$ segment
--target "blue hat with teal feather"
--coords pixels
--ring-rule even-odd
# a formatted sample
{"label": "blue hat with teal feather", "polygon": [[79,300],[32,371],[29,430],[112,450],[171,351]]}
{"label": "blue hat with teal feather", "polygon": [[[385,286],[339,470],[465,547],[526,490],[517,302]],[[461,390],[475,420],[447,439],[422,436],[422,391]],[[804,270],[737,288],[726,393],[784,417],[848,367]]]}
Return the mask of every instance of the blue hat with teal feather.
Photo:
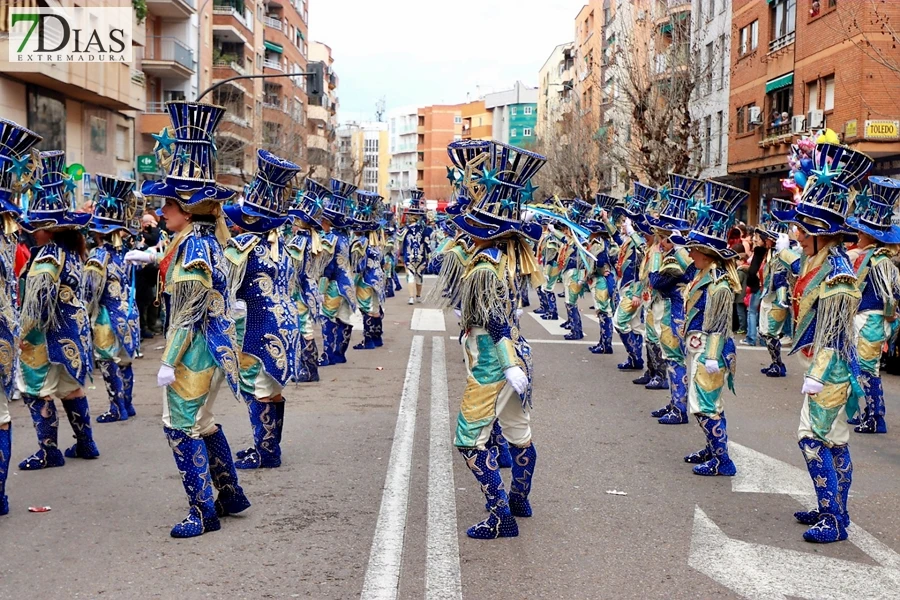
{"label": "blue hat with teal feather", "polygon": [[31,153],[31,149],[42,140],[42,137],[10,120],[0,119],[0,214],[11,213],[19,216],[22,212],[17,200],[18,196],[30,183],[30,179],[38,165],[35,156]]}
{"label": "blue hat with teal feather", "polygon": [[356,193],[357,200],[355,204],[352,220],[352,229],[359,232],[368,232],[376,230],[380,227],[380,223],[379,218],[382,212],[382,207],[383,197],[376,193],[359,189]]}
{"label": "blue hat with teal feather", "polygon": [[789,234],[789,223],[778,219],[774,213],[782,214],[793,209],[792,201],[779,198],[772,198],[769,202],[768,210],[764,211],[760,219],[760,223],[756,230],[762,237],[777,241],[779,234]]}
{"label": "blue hat with teal feather", "polygon": [[655,203],[658,192],[656,188],[633,181],[634,193],[625,197],[625,205],[621,210],[631,221],[635,229],[641,233],[648,236],[654,235],[654,232],[646,218],[650,209],[651,204]]}
{"label": "blue hat with teal feather", "polygon": [[480,156],[485,155],[491,149],[491,142],[482,140],[459,140],[448,144],[448,154],[453,166],[448,168],[448,176],[454,191],[454,201],[446,209],[447,214],[454,215],[459,215],[467,208],[471,201],[466,184],[467,166]]}
{"label": "blue hat with teal feather", "polygon": [[288,211],[289,216],[296,218],[315,228],[321,228],[321,220],[323,216],[325,203],[330,194],[329,188],[310,178],[306,178],[304,182],[304,190],[299,190],[296,194],[292,205]]}
{"label": "blue hat with teal feather", "polygon": [[258,149],[257,154],[257,171],[248,188],[242,203],[226,205],[224,210],[228,218],[241,229],[255,233],[264,233],[281,226],[288,220],[287,211],[288,196],[287,188],[302,168],[292,162],[279,157],[264,149]]}
{"label": "blue hat with teal feather", "polygon": [[656,228],[672,232],[682,232],[690,230],[691,226],[689,215],[689,208],[694,196],[703,184],[702,180],[674,173],[668,173],[668,185],[659,189],[659,196],[661,203],[658,215],[648,214],[646,218],[650,225]]}
{"label": "blue hat with teal feather", "polygon": [[89,213],[77,213],[74,209],[74,192],[76,185],[70,176],[65,173],[65,151],[51,151],[40,153],[39,178],[31,184],[26,214],[21,224],[22,228],[29,233],[42,229],[77,228],[84,227],[93,216]]}
{"label": "blue hat with teal feather", "polygon": [[406,192],[410,195],[409,204],[403,213],[408,216],[422,216],[426,215],[426,209],[424,205],[424,191],[417,189]]}
{"label": "blue hat with teal feather", "polygon": [[331,190],[324,202],[323,218],[327,220],[335,227],[339,229],[344,229],[349,227],[352,220],[353,202],[352,197],[357,189],[356,185],[336,179],[331,179],[330,184]]}
{"label": "blue hat with teal feather", "polygon": [[618,198],[607,194],[598,192],[595,196],[594,203],[582,225],[593,232],[597,233],[607,231],[607,224],[601,219],[601,215],[605,212],[608,219],[612,219],[615,211],[621,209]]}
{"label": "blue hat with teal feather", "polygon": [[674,234],[668,238],[672,243],[690,248],[704,249],[726,260],[736,258],[737,254],[728,247],[727,235],[735,221],[736,210],[749,198],[749,192],[719,182],[707,180],[704,187],[705,198],[692,204],[690,210],[696,217],[688,235]]}
{"label": "blue hat with teal feather", "polygon": [[90,231],[101,234],[108,234],[118,231],[129,231],[131,220],[137,211],[137,199],[134,180],[117,178],[109,175],[98,174],[95,179],[97,186],[97,193],[94,200],[94,210],[89,226]]}
{"label": "blue hat with teal feather", "polygon": [[847,219],[847,226],[854,230],[868,235],[885,244],[900,244],[900,226],[893,224],[892,220],[900,195],[900,180],[879,176],[869,176],[868,181],[868,187],[861,190],[855,197],[853,215]]}

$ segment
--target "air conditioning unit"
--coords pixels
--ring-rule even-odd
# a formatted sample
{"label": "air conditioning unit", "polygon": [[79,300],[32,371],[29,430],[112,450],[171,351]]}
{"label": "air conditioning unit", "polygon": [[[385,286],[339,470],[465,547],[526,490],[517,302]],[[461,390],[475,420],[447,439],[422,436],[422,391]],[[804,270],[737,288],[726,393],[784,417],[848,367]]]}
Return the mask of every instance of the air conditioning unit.
{"label": "air conditioning unit", "polygon": [[791,132],[796,134],[801,133],[805,131],[805,127],[806,117],[803,115],[793,115],[791,122]]}
{"label": "air conditioning unit", "polygon": [[761,108],[757,106],[753,106],[749,108],[749,121],[751,125],[758,125],[762,124],[761,115]]}
{"label": "air conditioning unit", "polygon": [[808,126],[810,130],[814,130],[820,128],[824,126],[824,110],[813,110],[808,112],[807,116],[807,120]]}
{"label": "air conditioning unit", "polygon": [[643,22],[646,18],[646,11],[642,10],[638,12],[637,20]]}

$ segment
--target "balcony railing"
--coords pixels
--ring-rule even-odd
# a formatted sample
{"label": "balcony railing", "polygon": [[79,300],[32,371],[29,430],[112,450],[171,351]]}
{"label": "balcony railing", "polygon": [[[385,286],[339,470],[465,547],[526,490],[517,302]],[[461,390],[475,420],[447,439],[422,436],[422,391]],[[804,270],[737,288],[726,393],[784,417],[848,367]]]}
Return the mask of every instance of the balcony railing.
{"label": "balcony railing", "polygon": [[791,134],[791,124],[792,123],[788,122],[783,124],[770,126],[766,129],[765,134],[765,138],[772,138],[779,137]]}
{"label": "balcony railing", "polygon": [[161,36],[157,37],[151,36],[147,36],[147,44],[144,53],[144,60],[161,61],[173,61],[191,70],[194,68],[193,53],[191,49],[174,37]]}
{"label": "balcony railing", "polygon": [[252,32],[253,30],[253,19],[249,20],[245,19],[243,13],[230,3],[224,0],[222,2],[214,5],[213,12],[216,15],[221,15],[232,16],[246,28]]}
{"label": "balcony railing", "polygon": [[131,78],[132,82],[142,87],[145,86],[146,78],[145,74],[141,70],[131,69]]}
{"label": "balcony railing", "polygon": [[263,60],[263,67],[274,69],[274,70],[283,71],[282,65],[278,62],[269,60]]}
{"label": "balcony railing", "polygon": [[774,52],[790,45],[795,42],[795,32],[790,33],[769,42],[769,53]]}
{"label": "balcony railing", "polygon": [[213,63],[214,67],[229,68],[241,75],[246,75],[246,71],[243,66],[234,61],[227,58],[216,59]]}
{"label": "balcony railing", "polygon": [[283,26],[282,21],[274,17],[264,16],[262,20],[265,27],[267,27],[281,31],[283,30]]}
{"label": "balcony railing", "polygon": [[153,113],[157,114],[162,113],[166,113],[165,106],[165,102],[157,102],[146,102],[146,107],[143,113]]}

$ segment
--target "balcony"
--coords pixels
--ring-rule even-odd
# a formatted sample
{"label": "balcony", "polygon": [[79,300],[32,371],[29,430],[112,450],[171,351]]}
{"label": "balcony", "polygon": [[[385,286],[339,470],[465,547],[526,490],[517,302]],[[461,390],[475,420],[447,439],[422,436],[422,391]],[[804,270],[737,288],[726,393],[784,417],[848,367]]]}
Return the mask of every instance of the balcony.
{"label": "balcony", "polygon": [[138,115],[138,131],[143,134],[155,134],[171,124],[168,114],[165,110],[165,102],[147,102],[145,111]]}
{"label": "balcony", "polygon": [[144,72],[140,70],[135,69],[131,69],[131,79],[133,83],[142,87],[145,87],[146,81],[146,77]]}
{"label": "balcony", "polygon": [[268,16],[264,16],[262,20],[265,27],[278,30],[279,31],[283,31],[283,25],[280,19]]}
{"label": "balcony", "polygon": [[316,135],[309,135],[307,138],[307,146],[310,150],[315,149],[323,150],[327,152],[329,148],[328,140],[324,136]]}
{"label": "balcony", "polygon": [[776,39],[769,42],[769,48],[768,52],[771,53],[776,52],[794,43],[796,32],[791,32],[781,37]]}
{"label": "balcony", "polygon": [[173,37],[148,37],[142,62],[142,69],[145,73],[162,78],[171,79],[188,79],[194,74],[194,62],[192,49]]}
{"label": "balcony", "polygon": [[230,32],[237,39],[244,43],[251,43],[253,38],[253,18],[252,11],[246,14],[242,11],[248,10],[245,7],[232,5],[230,2],[220,2],[216,0],[216,4],[213,8],[213,28],[214,36],[223,33]]}
{"label": "balcony", "polygon": [[327,124],[329,120],[329,112],[325,107],[310,105],[307,111],[307,116],[309,121],[315,124],[321,123],[323,125]]}
{"label": "balcony", "polygon": [[283,72],[283,66],[278,62],[267,59],[263,61],[264,68],[267,68],[279,71],[279,72]]}
{"label": "balcony", "polygon": [[146,0],[147,9],[149,13],[159,17],[164,20],[185,20],[190,18],[195,12],[195,4],[194,0]]}
{"label": "balcony", "polygon": [[241,75],[242,76],[247,74],[247,73],[243,66],[236,62],[236,57],[225,56],[214,59],[213,64],[214,69],[219,72],[215,74],[214,79],[226,79],[230,77]]}
{"label": "balcony", "polygon": [[762,148],[778,145],[787,144],[791,144],[793,137],[791,129],[791,122],[778,125],[771,125],[764,130],[760,128],[763,139],[758,142],[758,146]]}

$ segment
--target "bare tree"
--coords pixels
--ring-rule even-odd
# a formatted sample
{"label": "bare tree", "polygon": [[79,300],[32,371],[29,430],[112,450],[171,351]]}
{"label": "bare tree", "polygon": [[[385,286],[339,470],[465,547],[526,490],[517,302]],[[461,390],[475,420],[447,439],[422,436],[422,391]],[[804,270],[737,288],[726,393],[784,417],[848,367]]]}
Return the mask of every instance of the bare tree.
{"label": "bare tree", "polygon": [[[866,56],[883,67],[896,78],[900,80],[900,7],[900,3],[883,0],[856,0],[852,2],[838,2],[835,12],[837,18],[826,22],[834,23],[832,28],[840,35],[841,39],[849,41]],[[816,12],[821,11],[823,2],[813,2],[810,9],[810,16],[814,16]]]}

